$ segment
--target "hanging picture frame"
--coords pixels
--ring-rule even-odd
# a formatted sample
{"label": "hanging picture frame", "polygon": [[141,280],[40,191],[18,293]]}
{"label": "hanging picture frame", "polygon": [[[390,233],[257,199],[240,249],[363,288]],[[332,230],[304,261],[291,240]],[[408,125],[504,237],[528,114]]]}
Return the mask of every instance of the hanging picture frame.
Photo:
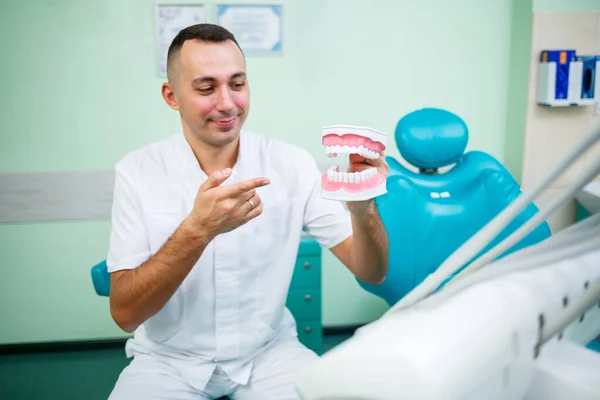
{"label": "hanging picture frame", "polygon": [[188,3],[184,2],[171,3],[166,1],[155,4],[155,32],[156,54],[156,66],[159,77],[166,77],[167,61],[168,50],[173,40],[179,31],[187,27],[195,24],[207,22],[207,7],[205,3]]}
{"label": "hanging picture frame", "polygon": [[252,55],[277,55],[282,54],[283,48],[283,21],[282,17],[283,7],[280,3],[247,3],[242,4],[234,3],[219,3],[216,7],[216,23],[232,32],[245,54]]}

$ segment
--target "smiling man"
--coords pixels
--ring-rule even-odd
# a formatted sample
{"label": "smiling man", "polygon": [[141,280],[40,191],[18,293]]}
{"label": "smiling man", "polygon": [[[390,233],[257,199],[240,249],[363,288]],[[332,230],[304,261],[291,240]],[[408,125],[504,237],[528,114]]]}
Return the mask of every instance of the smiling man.
{"label": "smiling man", "polygon": [[[120,375],[110,399],[211,399],[223,396],[241,400],[298,399],[294,386],[295,374],[318,356],[298,342],[294,320],[285,303],[303,229],[324,247],[330,249],[357,278],[372,283],[382,282],[387,272],[388,240],[373,200],[344,204],[320,198],[320,173],[312,156],[297,146],[242,129],[250,109],[250,91],[244,55],[232,34],[217,25],[201,24],[184,29],[175,38],[168,52],[168,81],[161,86],[164,100],[181,118],[182,132],[128,154],[117,164],[108,266],[111,277],[110,309],[114,320],[125,332],[135,332],[125,350],[132,361]],[[369,161],[353,154],[350,168],[360,170],[371,164],[387,175],[384,157]]]}

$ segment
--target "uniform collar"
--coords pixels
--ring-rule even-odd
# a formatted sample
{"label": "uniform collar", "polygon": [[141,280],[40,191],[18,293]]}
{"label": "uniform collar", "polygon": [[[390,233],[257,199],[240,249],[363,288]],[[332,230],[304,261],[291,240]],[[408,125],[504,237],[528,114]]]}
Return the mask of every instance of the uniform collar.
{"label": "uniform collar", "polygon": [[[206,174],[200,167],[195,155],[182,130],[178,132],[176,139],[175,154],[182,171],[183,175],[194,180],[199,179],[203,180],[207,178]],[[241,168],[244,162],[249,158],[250,152],[247,134],[243,129],[240,133],[239,147],[237,159],[232,172],[232,178],[239,174]]]}

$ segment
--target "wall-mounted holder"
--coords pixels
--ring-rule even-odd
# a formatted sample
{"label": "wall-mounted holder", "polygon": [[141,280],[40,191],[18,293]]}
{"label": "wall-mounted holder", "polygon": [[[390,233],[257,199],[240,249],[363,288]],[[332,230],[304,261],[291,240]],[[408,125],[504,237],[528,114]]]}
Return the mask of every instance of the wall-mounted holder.
{"label": "wall-mounted holder", "polygon": [[537,101],[539,105],[555,107],[576,106],[587,106],[596,104],[600,99],[600,79],[596,79],[596,71],[600,71],[600,55],[578,56],[575,50],[545,50],[540,53],[538,72],[538,86]]}

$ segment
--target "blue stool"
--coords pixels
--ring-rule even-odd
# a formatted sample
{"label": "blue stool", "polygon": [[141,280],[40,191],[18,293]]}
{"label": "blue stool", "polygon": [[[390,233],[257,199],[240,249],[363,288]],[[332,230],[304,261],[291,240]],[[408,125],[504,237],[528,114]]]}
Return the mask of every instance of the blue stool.
{"label": "blue stool", "polygon": [[[464,121],[455,114],[441,109],[428,108],[413,112],[400,119],[395,130],[396,144],[402,157],[419,172],[412,171],[390,156],[386,158],[390,168],[387,183],[387,193],[376,198],[376,203],[389,238],[389,270],[384,283],[377,285],[357,281],[365,290],[382,298],[390,305],[394,304],[420,283],[460,246],[508,205],[521,193],[520,187],[507,170],[494,157],[479,151],[464,152],[468,141],[468,130]],[[530,205],[485,248],[483,253],[514,231],[539,211],[534,204]],[[545,222],[501,256],[547,239],[552,234],[548,226]],[[445,172],[438,171],[445,167],[451,168]]]}
{"label": "blue stool", "polygon": [[99,263],[95,265],[91,268],[91,275],[92,281],[96,294],[100,296],[104,296],[109,297],[110,293],[110,276],[108,272],[107,267],[106,260],[104,260]]}

